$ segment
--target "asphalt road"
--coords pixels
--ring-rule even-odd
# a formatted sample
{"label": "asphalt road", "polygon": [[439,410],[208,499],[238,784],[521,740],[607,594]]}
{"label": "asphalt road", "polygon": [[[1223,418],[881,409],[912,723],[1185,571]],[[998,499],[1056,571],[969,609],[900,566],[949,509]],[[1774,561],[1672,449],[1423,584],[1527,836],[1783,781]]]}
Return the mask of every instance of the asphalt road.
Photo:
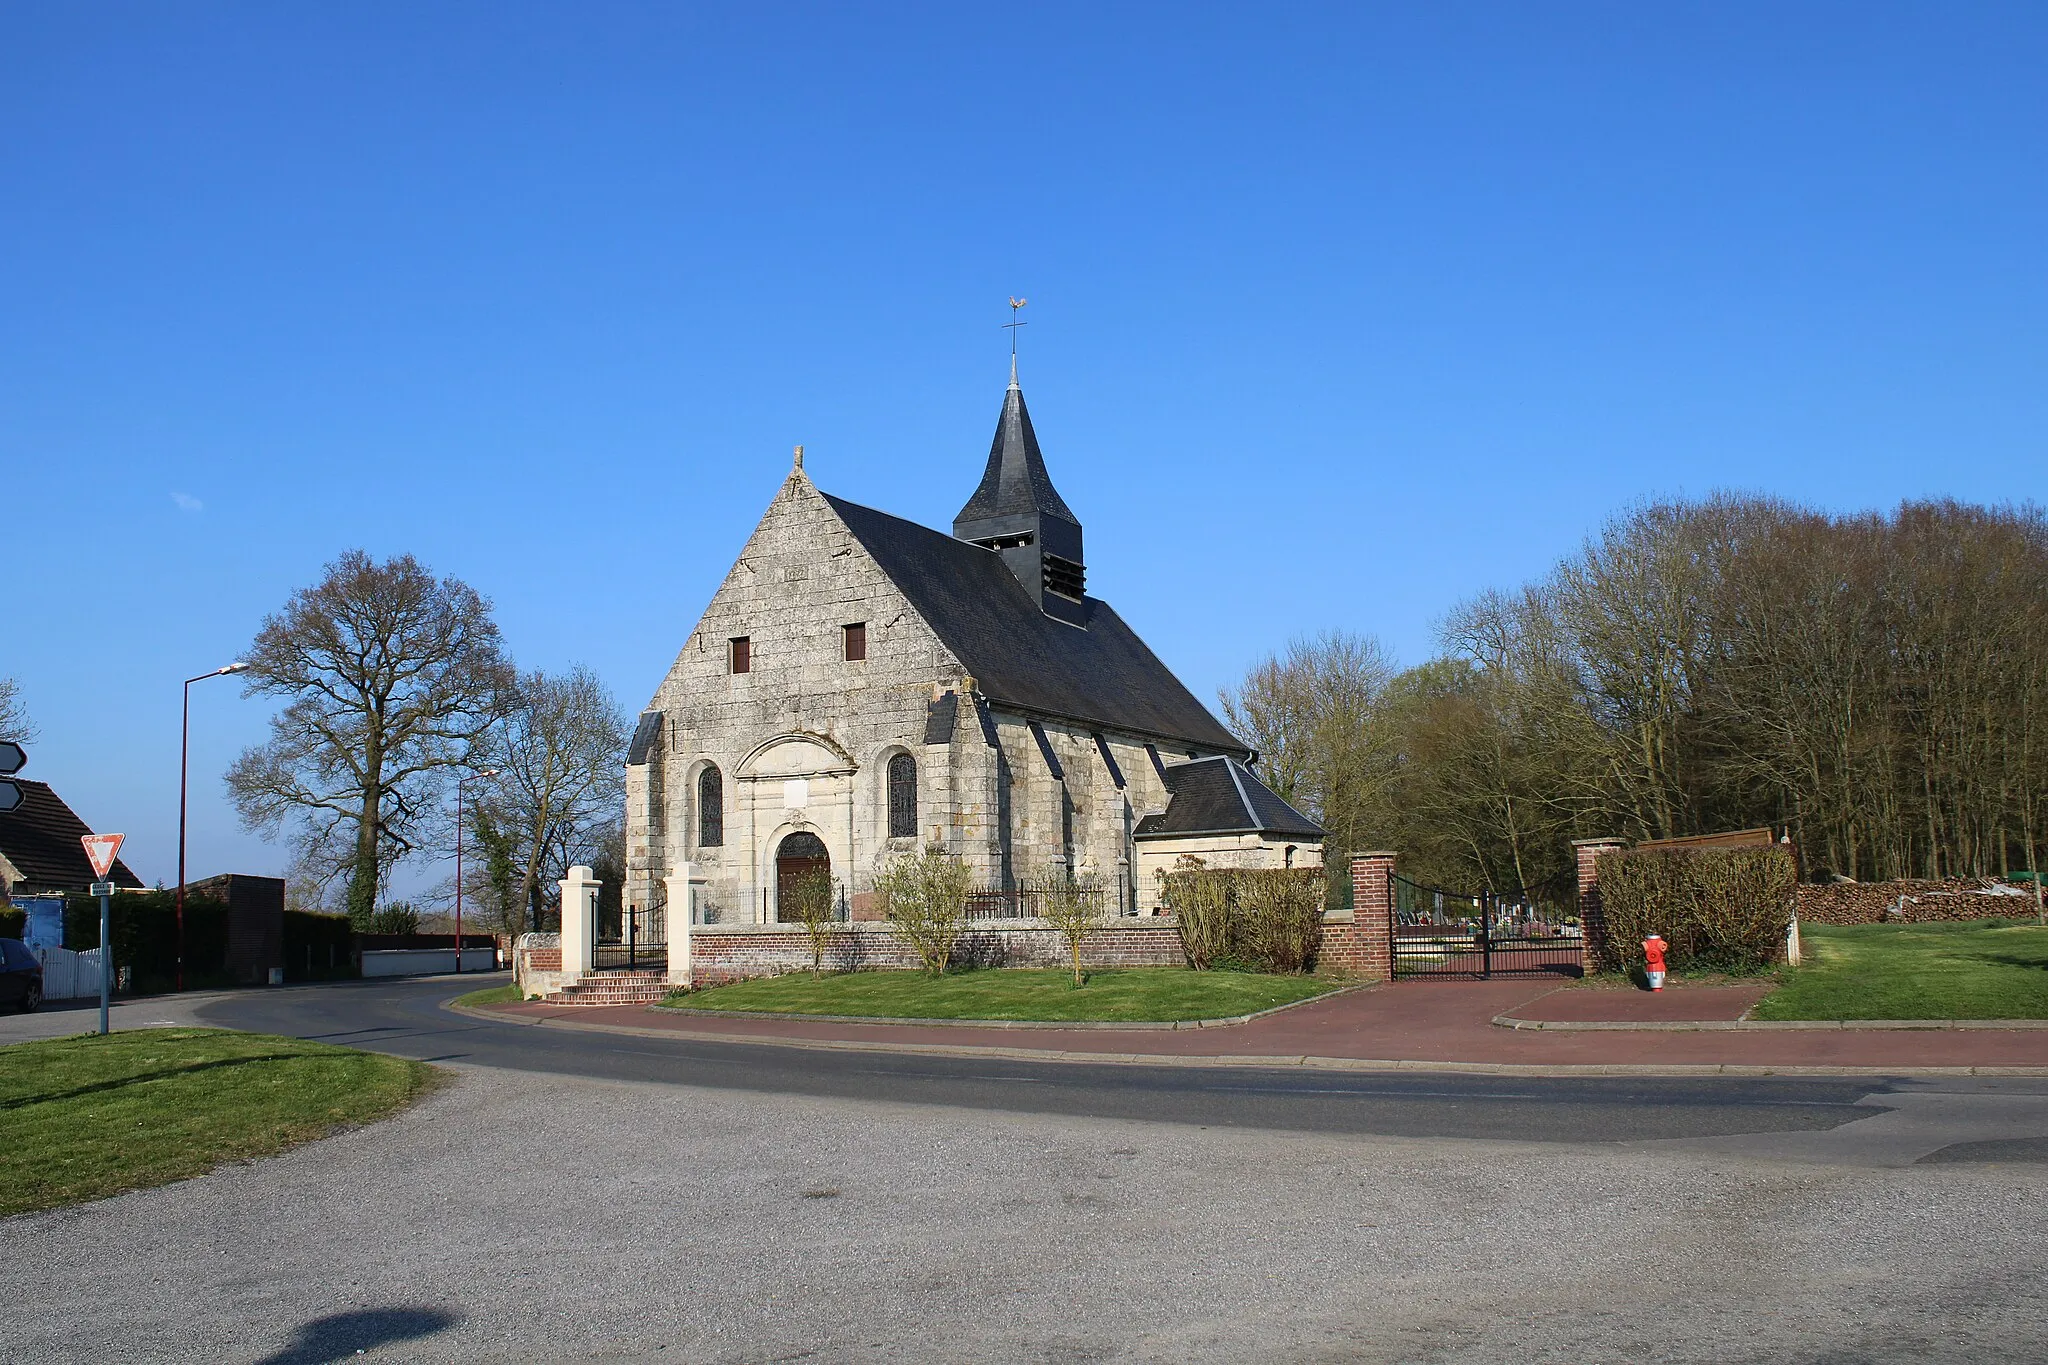
{"label": "asphalt road", "polygon": [[[465,985],[445,980],[359,983],[232,996],[198,1009],[198,1018],[221,1026],[313,1038],[433,1061],[578,1076],[827,1098],[876,1100],[1037,1114],[1163,1121],[1209,1126],[1414,1137],[1500,1138],[1555,1142],[1642,1140],[1827,1129],[1871,1116],[1867,1101],[1915,1084],[1861,1078],[1539,1079],[1450,1073],[1361,1075],[1282,1069],[1159,1067],[875,1053],[620,1036],[489,1022],[440,1008],[443,1001],[488,982]],[[2020,1083],[2046,1093],[2048,1083]]]}
{"label": "asphalt road", "polygon": [[[2038,1081],[1574,1080],[1103,1066],[846,1053],[587,1034],[473,1020],[437,1008],[465,983],[422,982],[309,988],[123,1007],[122,1024],[187,1020],[329,1038],[447,1063],[453,1081],[394,1119],[192,1181],[0,1223],[8,1361],[209,1361],[293,1365],[322,1361],[1122,1361],[1959,1362],[2048,1360],[2040,1211],[2048,1202],[2048,1088]],[[65,1025],[45,1016],[0,1020],[0,1041]]]}

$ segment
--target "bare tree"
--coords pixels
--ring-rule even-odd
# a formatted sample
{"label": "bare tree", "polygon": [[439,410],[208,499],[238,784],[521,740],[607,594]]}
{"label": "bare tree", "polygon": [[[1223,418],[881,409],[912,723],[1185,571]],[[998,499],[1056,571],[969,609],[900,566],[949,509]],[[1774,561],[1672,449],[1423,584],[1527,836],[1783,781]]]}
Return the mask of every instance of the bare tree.
{"label": "bare tree", "polygon": [[777,904],[778,916],[782,921],[799,923],[806,931],[813,957],[812,970],[814,980],[820,978],[823,953],[828,936],[836,920],[834,883],[829,871],[821,867],[800,874],[785,882],[780,891]]}
{"label": "bare tree", "polygon": [[935,843],[916,854],[893,859],[877,872],[873,890],[884,914],[916,951],[924,970],[933,977],[944,973],[966,924],[965,910],[973,876],[965,863]]}
{"label": "bare tree", "polygon": [[1086,872],[1078,876],[1062,873],[1048,882],[1043,889],[1043,915],[1062,934],[1070,950],[1074,986],[1078,988],[1085,984],[1081,955],[1084,942],[1088,935],[1101,927],[1107,914],[1102,879]]}
{"label": "bare tree", "polygon": [[436,807],[447,769],[475,766],[512,694],[512,678],[487,601],[458,579],[438,579],[408,554],[378,564],[362,551],[350,551],[329,565],[320,583],[294,593],[282,611],[267,618],[247,657],[251,665],[246,694],[287,698],[265,744],[247,750],[226,775],[245,826],[271,833],[296,820],[301,849],[334,876],[345,876],[347,913],[361,924],[374,912],[380,879],[392,864],[413,850],[421,821]]}
{"label": "bare tree", "polygon": [[511,841],[518,877],[517,904],[523,908],[529,927],[539,929],[548,885],[566,875],[566,868],[590,855],[606,827],[618,819],[624,803],[624,760],[628,737],[627,719],[609,689],[588,669],[578,666],[562,676],[533,671],[519,678],[515,700],[498,735],[491,762],[499,770],[488,794],[478,801],[478,831],[483,842],[498,836]]}
{"label": "bare tree", "polygon": [[9,677],[0,677],[0,738],[24,742],[36,739],[36,731],[20,696],[17,680]]}

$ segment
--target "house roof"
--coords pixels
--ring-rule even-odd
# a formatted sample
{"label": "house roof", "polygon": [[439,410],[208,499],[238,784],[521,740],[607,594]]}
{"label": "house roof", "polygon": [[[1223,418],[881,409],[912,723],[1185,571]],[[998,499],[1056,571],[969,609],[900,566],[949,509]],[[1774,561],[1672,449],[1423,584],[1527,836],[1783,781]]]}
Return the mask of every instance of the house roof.
{"label": "house roof", "polygon": [[[93,832],[46,783],[16,777],[11,780],[21,789],[22,801],[12,812],[0,813],[0,850],[21,875],[20,891],[53,890],[84,891],[95,879],[80,838]],[[145,885],[117,858],[109,878],[119,887],[139,889]]]}
{"label": "house roof", "polygon": [[1232,757],[1220,756],[1167,766],[1163,773],[1171,798],[1165,813],[1146,816],[1135,829],[1134,838],[1177,837],[1200,834],[1249,833],[1315,840],[1324,838],[1324,830],[1264,785],[1257,776]]}
{"label": "house roof", "polygon": [[1143,736],[1157,737],[1240,754],[1250,753],[1100,598],[1084,598],[1085,626],[1068,625],[1045,614],[997,553],[909,521],[826,494],[825,500],[973,678],[982,694],[998,705]]}

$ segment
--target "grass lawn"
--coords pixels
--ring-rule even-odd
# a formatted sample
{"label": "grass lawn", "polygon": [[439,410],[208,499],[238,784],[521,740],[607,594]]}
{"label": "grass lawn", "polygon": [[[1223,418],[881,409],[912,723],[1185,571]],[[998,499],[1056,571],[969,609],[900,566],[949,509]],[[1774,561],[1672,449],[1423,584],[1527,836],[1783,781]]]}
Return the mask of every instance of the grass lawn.
{"label": "grass lawn", "polygon": [[486,1006],[501,1003],[522,1001],[524,996],[516,985],[507,984],[475,991],[459,997],[453,1003],[465,1006]]}
{"label": "grass lawn", "polygon": [[1760,1002],[1751,1017],[1767,1020],[1898,1019],[2048,1019],[2048,928],[2008,921],[1838,926],[1801,925],[1806,963],[1783,971],[1784,986]]}
{"label": "grass lawn", "polygon": [[53,1207],[196,1176],[227,1162],[271,1155],[342,1128],[384,1117],[413,1100],[429,1083],[431,1070],[421,1063],[296,1039],[209,1029],[160,1028],[0,1046],[0,1216]]}
{"label": "grass lawn", "polygon": [[1328,993],[1341,983],[1316,978],[1174,968],[1138,968],[1090,972],[1085,987],[1073,988],[1071,972],[1061,969],[994,969],[957,972],[934,979],[915,971],[867,971],[826,976],[814,981],[807,971],[745,981],[669,997],[667,1007],[880,1017],[1053,1021],[1167,1022],[1238,1016]]}

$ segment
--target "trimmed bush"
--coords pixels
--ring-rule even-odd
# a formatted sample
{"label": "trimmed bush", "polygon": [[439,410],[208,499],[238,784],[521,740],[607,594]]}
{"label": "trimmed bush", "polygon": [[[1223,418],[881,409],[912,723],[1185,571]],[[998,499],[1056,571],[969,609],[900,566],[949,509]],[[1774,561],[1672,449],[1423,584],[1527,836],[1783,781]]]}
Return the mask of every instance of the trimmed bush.
{"label": "trimmed bush", "polygon": [[[119,891],[109,900],[110,934],[116,967],[132,967],[133,990],[140,995],[174,990],[177,976],[178,938],[175,890]],[[220,901],[187,892],[184,910],[184,975],[187,988],[231,984],[226,969],[228,910]],[[68,949],[83,950],[97,946],[99,939],[99,899],[81,892],[66,895],[64,941]]]}
{"label": "trimmed bush", "polygon": [[1176,916],[1188,965],[1198,970],[1234,962],[1268,974],[1291,974],[1312,971],[1320,943],[1326,884],[1321,868],[1279,869],[1208,869],[1190,857],[1166,877],[1165,897]]}
{"label": "trimmed bush", "polygon": [[1767,848],[1636,850],[1607,852],[1598,858],[1597,873],[1605,924],[1604,938],[1588,947],[1599,955],[1594,970],[1621,971],[1640,963],[1640,942],[1654,930],[1671,944],[1666,958],[1672,970],[1759,971],[1782,959],[1787,925],[1792,917],[1797,881],[1796,863],[1788,848]]}
{"label": "trimmed bush", "polygon": [[287,980],[298,981],[352,978],[359,973],[354,959],[355,938],[347,915],[287,910],[283,914],[282,935],[283,959]]}

